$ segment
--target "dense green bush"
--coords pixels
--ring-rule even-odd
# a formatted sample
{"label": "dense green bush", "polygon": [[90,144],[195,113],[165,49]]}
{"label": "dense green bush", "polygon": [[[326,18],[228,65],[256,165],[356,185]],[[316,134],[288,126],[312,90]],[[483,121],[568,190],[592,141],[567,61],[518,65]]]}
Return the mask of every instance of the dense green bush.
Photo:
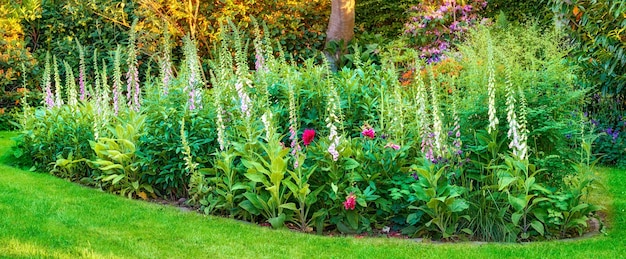
{"label": "dense green bush", "polygon": [[406,11],[413,5],[415,5],[422,1],[416,0],[402,0],[398,1],[382,0],[364,0],[360,1],[356,1],[356,14],[355,21],[358,33],[360,31],[367,33],[374,34],[380,34],[385,37],[392,38],[401,34],[405,23],[408,17],[408,13]]}
{"label": "dense green bush", "polygon": [[619,1],[609,1],[605,0],[599,1],[577,0],[573,1],[550,1],[551,6],[557,17],[559,23],[572,39],[574,46],[571,53],[574,62],[583,68],[583,72],[586,77],[582,81],[603,93],[616,94],[623,94],[626,86],[626,80],[624,75],[626,71],[626,38],[623,29],[626,25],[626,3]]}
{"label": "dense green bush", "polygon": [[546,28],[551,27],[554,21],[553,20],[554,15],[549,5],[549,0],[529,0],[525,1],[505,0],[489,0],[486,8],[484,11],[484,16],[494,18],[502,13],[508,17],[512,21],[517,22],[522,24],[530,22],[534,22]]}

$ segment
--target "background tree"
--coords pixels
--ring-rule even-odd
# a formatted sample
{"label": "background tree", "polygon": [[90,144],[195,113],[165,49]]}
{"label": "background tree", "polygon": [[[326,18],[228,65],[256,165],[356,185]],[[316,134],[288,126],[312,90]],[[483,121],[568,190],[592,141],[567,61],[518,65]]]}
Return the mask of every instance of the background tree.
{"label": "background tree", "polygon": [[[355,0],[333,0],[331,4],[331,13],[328,25],[325,54],[332,66],[337,61],[345,50],[348,42],[354,37],[355,15]],[[339,42],[338,48],[329,48],[333,42]]]}

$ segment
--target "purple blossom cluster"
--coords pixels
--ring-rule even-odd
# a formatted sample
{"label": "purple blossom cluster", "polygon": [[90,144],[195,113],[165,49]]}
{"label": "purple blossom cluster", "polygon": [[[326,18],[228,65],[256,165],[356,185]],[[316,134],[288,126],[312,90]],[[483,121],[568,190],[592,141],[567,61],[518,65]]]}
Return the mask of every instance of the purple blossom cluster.
{"label": "purple blossom cluster", "polygon": [[239,82],[238,81],[235,85],[236,90],[239,97],[241,106],[240,107],[242,114],[246,117],[250,117],[251,115],[251,110],[250,104],[251,106],[251,100],[245,91],[243,83]]}
{"label": "purple blossom cluster", "polygon": [[608,128],[605,131],[607,135],[608,135],[613,139],[611,140],[616,141],[619,136],[620,132],[618,129]]}
{"label": "purple blossom cluster", "polygon": [[446,58],[444,52],[450,49],[451,45],[461,39],[464,33],[472,27],[487,20],[481,19],[478,13],[487,6],[487,0],[477,0],[465,1],[465,4],[458,3],[454,0],[446,0],[439,6],[435,6],[424,2],[410,8],[410,16],[409,20],[405,25],[405,29],[404,34],[409,36],[420,52],[420,58],[425,59],[427,63],[436,63]]}

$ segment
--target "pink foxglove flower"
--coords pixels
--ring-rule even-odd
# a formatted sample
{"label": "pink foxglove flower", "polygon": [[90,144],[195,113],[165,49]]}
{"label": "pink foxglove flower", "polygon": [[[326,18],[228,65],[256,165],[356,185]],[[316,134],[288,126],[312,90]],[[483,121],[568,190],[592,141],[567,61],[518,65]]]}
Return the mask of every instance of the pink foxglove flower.
{"label": "pink foxglove flower", "polygon": [[398,145],[391,142],[390,142],[383,147],[385,148],[391,148],[395,150],[399,150],[401,147]]}

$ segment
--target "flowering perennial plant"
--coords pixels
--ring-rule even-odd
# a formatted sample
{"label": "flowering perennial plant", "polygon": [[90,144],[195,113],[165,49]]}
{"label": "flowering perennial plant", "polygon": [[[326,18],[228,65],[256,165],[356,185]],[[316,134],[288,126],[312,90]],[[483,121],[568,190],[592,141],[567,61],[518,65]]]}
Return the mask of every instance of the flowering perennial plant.
{"label": "flowering perennial plant", "polygon": [[94,74],[94,85],[95,85],[92,98],[96,105],[96,114],[99,115],[102,113],[102,107],[101,105],[103,101],[101,97],[102,97],[102,92],[101,94],[102,88],[101,83],[100,74],[98,70],[97,51],[97,49],[94,49],[93,58],[93,62],[94,68],[93,66]]}
{"label": "flowering perennial plant", "polygon": [[217,78],[213,75],[212,78],[212,82],[214,86],[214,102],[216,114],[217,139],[219,145],[220,151],[224,151],[227,147],[226,138],[226,128],[224,123],[224,119],[223,117],[225,112],[222,105],[222,96],[223,86],[217,83]]}
{"label": "flowering perennial plant", "polygon": [[134,22],[129,34],[128,56],[127,60],[128,70],[126,74],[127,82],[127,90],[128,108],[138,112],[140,108],[140,87],[138,66],[137,57],[135,27],[136,29],[136,22]]}
{"label": "flowering perennial plant", "polygon": [[310,143],[314,140],[315,136],[316,133],[314,129],[305,129],[302,135],[303,143],[306,146],[310,145]]}
{"label": "flowering perennial plant", "polygon": [[343,203],[344,209],[347,210],[354,210],[356,205],[356,197],[352,191],[346,198],[346,199]]}
{"label": "flowering perennial plant", "polygon": [[507,115],[507,121],[509,125],[509,129],[507,135],[511,140],[509,147],[516,156],[523,160],[525,159],[526,151],[526,147],[525,138],[526,138],[520,130],[520,124],[519,124],[515,110],[515,92],[513,88],[511,76],[509,71],[507,71],[506,93]]}
{"label": "flowering perennial plant", "polygon": [[410,36],[420,51],[420,58],[425,59],[427,63],[436,63],[445,58],[444,52],[450,49],[453,44],[462,40],[464,33],[482,21],[478,13],[487,6],[487,0],[473,0],[465,1],[445,0],[438,6],[426,1],[414,6],[409,9],[410,16],[409,20],[405,25],[405,29],[404,34]]}
{"label": "flowering perennial plant", "polygon": [[67,102],[69,106],[74,107],[78,104],[77,97],[75,78],[73,74],[72,69],[68,62],[64,61],[66,80],[66,88],[68,101]]}
{"label": "flowering perennial plant", "polygon": [[432,117],[433,121],[432,132],[432,140],[434,144],[434,154],[436,158],[444,156],[445,151],[444,140],[445,136],[443,134],[443,124],[439,107],[437,88],[437,83],[434,76],[432,69],[429,69],[430,83],[430,88],[432,107]]}
{"label": "flowering perennial plant", "polygon": [[202,78],[202,71],[201,71],[199,59],[195,42],[190,39],[189,35],[186,35],[183,40],[184,42],[184,46],[185,62],[187,66],[188,72],[188,84],[185,88],[185,93],[186,91],[189,95],[188,105],[190,112],[198,108],[201,109],[202,107],[202,101],[199,86],[203,85]]}
{"label": "flowering perennial plant", "polygon": [[298,141],[298,120],[296,112],[296,105],[295,92],[293,83],[288,82],[289,108],[289,116],[290,120],[289,129],[289,134],[290,134],[289,138],[291,141],[291,150],[292,148],[291,154],[294,158],[294,168],[298,168],[299,164],[299,152],[301,151],[301,147]]}
{"label": "flowering perennial plant", "polygon": [[114,55],[114,61],[113,68],[114,66],[113,83],[113,87],[112,91],[114,115],[118,115],[119,110],[120,106],[120,103],[124,104],[124,100],[120,100],[123,96],[120,89],[122,87],[121,74],[120,64],[121,60],[120,55],[121,51],[121,47],[118,45]]}
{"label": "flowering perennial plant", "polygon": [[169,30],[166,22],[165,24],[164,29],[162,54],[160,62],[160,74],[162,86],[163,95],[168,95],[168,91],[170,82],[173,76],[172,67],[170,56],[171,50],[169,36]]}
{"label": "flowering perennial plant", "polygon": [[496,115],[495,100],[495,63],[493,55],[493,47],[490,36],[488,39],[488,45],[487,49],[488,57],[487,67],[488,71],[488,103],[489,125],[487,130],[490,134],[493,131],[497,130],[497,125],[500,123]]}
{"label": "flowering perennial plant", "polygon": [[45,95],[44,102],[46,106],[46,108],[51,109],[56,106],[55,105],[54,97],[51,90],[52,85],[51,78],[50,56],[48,52],[46,55],[45,62],[43,77],[43,84],[45,87],[44,92],[45,90]]}
{"label": "flowering perennial plant", "polygon": [[77,41],[77,46],[79,53],[79,83],[79,87],[80,95],[79,97],[80,101],[85,101],[86,97],[86,88],[85,75],[86,77],[85,58],[84,47],[82,46],[78,40]]}
{"label": "flowering perennial plant", "polygon": [[373,127],[372,127],[367,123],[366,123],[362,126],[362,130],[361,134],[365,137],[369,137],[367,138],[374,139],[375,137],[375,131]]}
{"label": "flowering perennial plant", "polygon": [[[328,151],[332,156],[333,161],[337,161],[339,157],[339,152],[336,150],[339,146],[341,138],[337,131],[338,129],[336,125],[341,123],[340,119],[338,115],[340,111],[339,103],[340,103],[339,97],[333,83],[332,79],[329,74],[327,80],[329,88],[328,101],[327,108],[328,116],[326,119],[327,126],[329,129],[329,136],[330,144],[328,148]],[[326,68],[329,72],[328,62],[326,62]],[[373,130],[372,135],[373,137]]]}
{"label": "flowering perennial plant", "polygon": [[242,117],[246,118],[250,118],[251,114],[251,108],[252,102],[247,93],[245,89],[244,84],[240,81],[239,81],[235,84],[235,88],[240,100],[240,108],[242,115]]}
{"label": "flowering perennial plant", "polygon": [[57,107],[61,107],[64,103],[62,97],[62,90],[61,79],[59,74],[58,65],[57,61],[56,56],[53,56],[53,68],[54,72],[55,88],[55,106]]}
{"label": "flowering perennial plant", "polygon": [[391,148],[395,150],[399,150],[401,148],[400,145],[392,143],[393,142],[391,142],[387,143],[384,147],[385,148]]}

